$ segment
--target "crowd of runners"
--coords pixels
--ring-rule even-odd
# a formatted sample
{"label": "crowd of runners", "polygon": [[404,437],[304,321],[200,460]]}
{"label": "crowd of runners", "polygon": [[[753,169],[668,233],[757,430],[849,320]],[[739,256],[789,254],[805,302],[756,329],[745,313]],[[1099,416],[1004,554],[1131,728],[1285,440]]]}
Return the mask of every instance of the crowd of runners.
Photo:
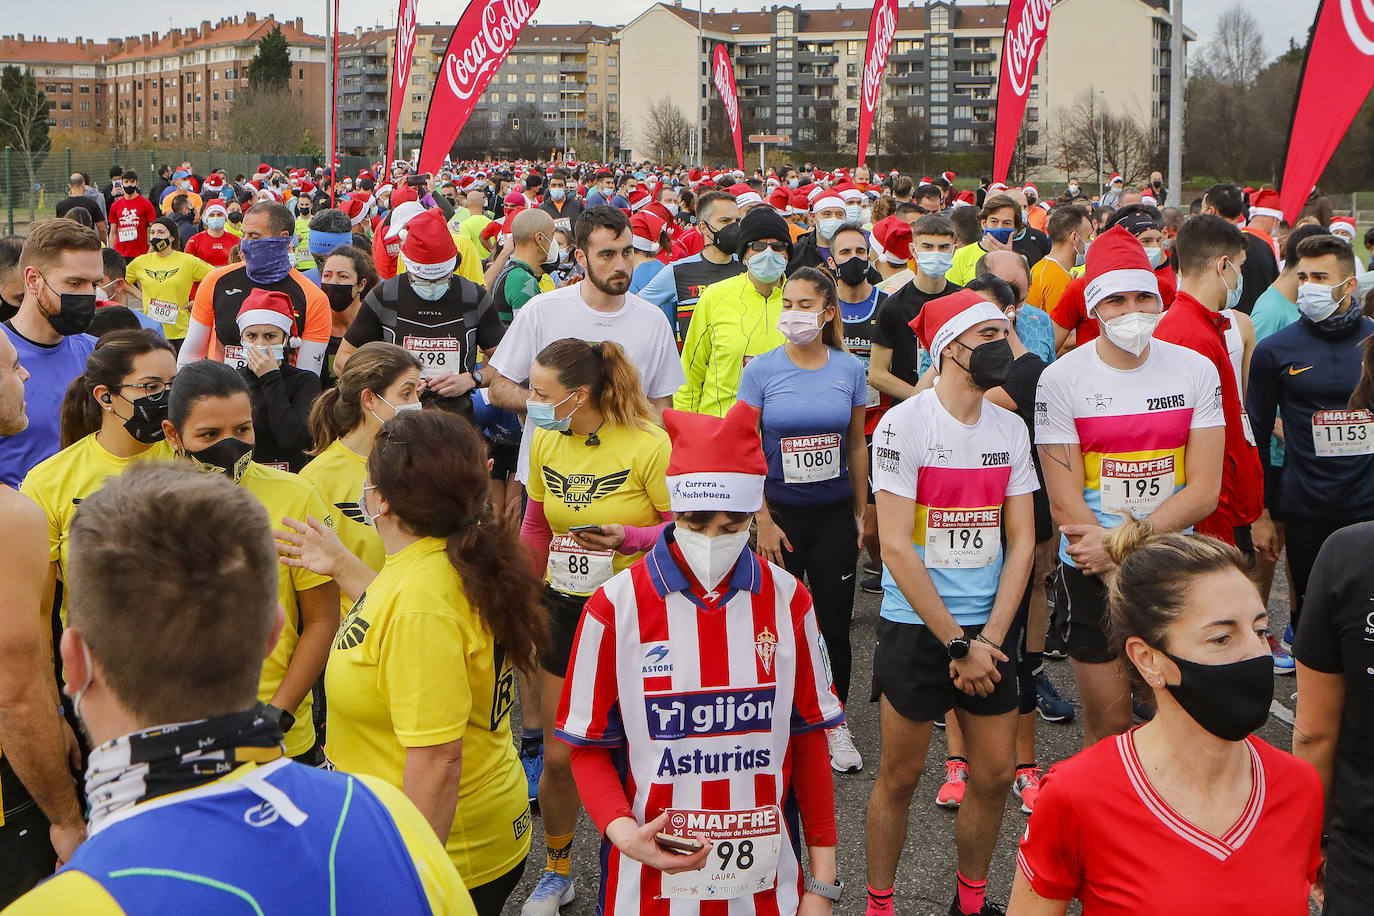
{"label": "crowd of runners", "polygon": [[[0,903],[14,913],[558,913],[582,888],[605,914],[898,913],[915,897],[894,884],[934,727],[947,733],[936,804],[958,810],[947,876],[951,916],[1084,914],[1295,913],[1362,914],[1374,895],[1374,722],[1368,708],[1374,633],[1374,238],[1316,194],[1290,226],[1272,189],[1218,184],[1178,207],[1157,172],[1136,188],[1114,174],[1099,196],[1072,177],[1061,189],[803,164],[762,173],[658,164],[458,162],[426,175],[399,161],[346,177],[331,170],[113,169],[104,188],[75,173],[53,217],[0,244],[0,550]],[[852,684],[857,591],[881,595],[871,683]],[[1252,735],[1268,718],[1277,675],[1297,691],[1293,747],[1278,749]],[[1083,751],[1064,761],[1036,759],[1036,726],[1081,719]],[[836,811],[834,781],[876,769],[867,811]],[[855,740],[844,710],[878,703],[881,743]],[[1064,700],[1045,674],[1045,658],[1069,658],[1080,704]],[[997,846],[1009,792],[1028,818],[1016,849]],[[574,862],[574,839],[583,810],[602,839],[600,858]],[[839,837],[863,837],[866,873],[840,873]],[[1016,857],[1014,887],[987,887],[993,857]],[[1269,590],[1287,578],[1290,619],[1268,619]],[[527,900],[514,896],[527,867],[540,870]]]}

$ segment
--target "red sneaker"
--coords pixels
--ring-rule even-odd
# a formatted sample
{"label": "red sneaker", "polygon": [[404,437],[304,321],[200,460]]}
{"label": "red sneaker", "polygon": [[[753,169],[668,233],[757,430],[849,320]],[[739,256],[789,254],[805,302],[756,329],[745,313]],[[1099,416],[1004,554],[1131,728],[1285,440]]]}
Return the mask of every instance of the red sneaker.
{"label": "red sneaker", "polygon": [[1030,815],[1039,792],[1042,772],[1039,767],[1025,767],[1017,770],[1012,789],[1021,800],[1021,809],[1024,814]]}
{"label": "red sneaker", "polygon": [[950,759],[945,762],[946,778],[937,795],[936,804],[941,807],[957,809],[960,805],[966,790],[968,766],[964,760]]}

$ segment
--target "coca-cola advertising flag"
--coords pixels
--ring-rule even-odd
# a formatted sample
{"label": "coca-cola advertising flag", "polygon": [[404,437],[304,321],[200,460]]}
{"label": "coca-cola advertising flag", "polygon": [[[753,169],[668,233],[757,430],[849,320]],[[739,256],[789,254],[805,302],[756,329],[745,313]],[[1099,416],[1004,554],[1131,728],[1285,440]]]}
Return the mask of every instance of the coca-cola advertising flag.
{"label": "coca-cola advertising flag", "polygon": [[385,168],[390,176],[390,163],[395,160],[395,145],[399,115],[405,99],[406,88],[409,82],[414,49],[416,42],[416,0],[400,0],[398,15],[393,67],[393,78],[389,102],[389,125]]}
{"label": "coca-cola advertising flag", "polygon": [[1296,97],[1280,192],[1280,206],[1290,224],[1296,222],[1301,210],[1374,84],[1374,3],[1369,0],[1321,0]]}
{"label": "coca-cola advertising flag", "polygon": [[744,169],[743,140],[739,113],[738,98],[733,66],[729,53],[724,44],[717,44],[713,56],[713,83],[721,97],[732,131],[737,157],[737,162],[740,169]]}
{"label": "coca-cola advertising flag", "polygon": [[1053,0],[1012,0],[1008,8],[1002,53],[997,98],[993,177],[995,182],[1005,182],[1021,124],[1038,56],[1044,45]]}
{"label": "coca-cola advertising flag", "polygon": [[862,96],[858,132],[858,153],[857,164],[862,167],[865,163],[870,133],[881,89],[885,65],[895,34],[897,23],[898,0],[876,0],[870,23],[862,86]]}
{"label": "coca-cola advertising flag", "polygon": [[417,169],[421,172],[437,172],[480,97],[515,44],[518,34],[537,10],[539,0],[472,0],[457,24],[447,46],[429,106]]}

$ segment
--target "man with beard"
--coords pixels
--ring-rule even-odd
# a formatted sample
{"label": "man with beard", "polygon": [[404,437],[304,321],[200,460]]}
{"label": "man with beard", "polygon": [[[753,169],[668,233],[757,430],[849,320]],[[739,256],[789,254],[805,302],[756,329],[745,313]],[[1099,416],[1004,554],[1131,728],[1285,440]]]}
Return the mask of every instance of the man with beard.
{"label": "man with beard", "polygon": [[[532,297],[519,311],[492,358],[489,401],[498,407],[523,413],[529,395],[528,378],[536,356],[546,345],[566,337],[595,342],[609,340],[618,343],[639,372],[643,391],[657,410],[671,406],[672,396],[685,380],[672,328],[661,310],[629,292],[633,243],[629,219],[621,210],[607,206],[590,206],[574,223],[574,256],[587,277],[581,282]],[[526,417],[516,478],[523,483],[527,480],[533,425]]]}

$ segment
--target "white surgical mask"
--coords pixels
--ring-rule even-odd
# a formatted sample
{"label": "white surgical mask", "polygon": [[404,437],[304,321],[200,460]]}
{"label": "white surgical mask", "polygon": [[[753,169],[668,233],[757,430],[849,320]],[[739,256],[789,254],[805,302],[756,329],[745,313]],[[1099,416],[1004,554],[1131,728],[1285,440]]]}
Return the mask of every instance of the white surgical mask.
{"label": "white surgical mask", "polygon": [[1320,322],[1334,314],[1346,297],[1342,296],[1339,300],[1331,296],[1335,287],[1309,282],[1300,283],[1298,291],[1297,306],[1301,314],[1313,323]]}
{"label": "white surgical mask", "polygon": [[844,219],[839,217],[827,217],[818,220],[818,233],[821,238],[828,240],[832,238],[840,226],[844,224]]}
{"label": "white surgical mask", "polygon": [[[407,404],[393,405],[383,397],[381,395],[377,395],[378,400],[385,404],[393,410],[393,417],[403,412],[417,410],[421,410],[423,405],[418,402]],[[380,423],[386,422],[376,414],[372,408],[368,408],[376,420]]]}
{"label": "white surgical mask", "polygon": [[796,345],[803,346],[811,343],[819,337],[821,332],[820,321],[820,314],[793,309],[782,311],[777,324],[778,329],[788,341]]}
{"label": "white surgical mask", "polygon": [[411,288],[419,297],[427,301],[436,301],[442,298],[448,290],[450,283],[449,278],[436,281],[429,281],[412,279]]}
{"label": "white surgical mask", "polygon": [[214,231],[219,231],[224,229],[226,222],[226,217],[220,216],[215,217],[210,217],[206,218],[205,223],[208,228]]}
{"label": "white surgical mask", "polygon": [[857,204],[846,205],[846,221],[853,223],[858,223],[862,218],[863,209],[861,205]]}
{"label": "white surgical mask", "polygon": [[81,646],[87,673],[86,683],[72,693],[72,703],[74,712],[77,719],[81,719],[81,707],[82,701],[93,680],[94,675],[92,658],[84,639],[81,639]]}
{"label": "white surgical mask", "polygon": [[1164,258],[1164,251],[1162,247],[1146,247],[1144,250],[1150,262],[1152,268],[1158,268],[1163,264]]}
{"label": "white surgical mask", "polygon": [[713,591],[720,582],[732,571],[748,541],[748,529],[732,534],[722,534],[712,537],[676,526],[674,530],[674,538],[688,566],[701,584],[709,591]]}
{"label": "white surgical mask", "polygon": [[1135,356],[1139,356],[1148,346],[1161,317],[1160,313],[1135,312],[1118,316],[1109,320],[1098,319],[1103,334],[1112,343]]}
{"label": "white surgical mask", "polygon": [[953,267],[953,253],[934,251],[917,252],[915,260],[919,272],[929,277],[942,277]]}
{"label": "white surgical mask", "polygon": [[671,204],[664,204],[665,208],[672,216],[676,217],[680,211],[679,204],[673,203]]}

